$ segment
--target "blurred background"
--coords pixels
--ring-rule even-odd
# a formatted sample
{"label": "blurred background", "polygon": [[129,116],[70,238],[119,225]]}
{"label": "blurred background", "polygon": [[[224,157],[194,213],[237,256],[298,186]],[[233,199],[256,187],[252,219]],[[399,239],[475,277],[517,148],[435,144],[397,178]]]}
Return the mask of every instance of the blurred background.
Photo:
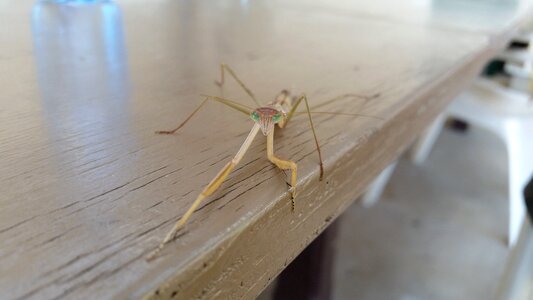
{"label": "blurred background", "polygon": [[[333,257],[332,299],[394,299],[407,300],[430,299],[498,299],[533,300],[533,242],[530,218],[527,214],[525,190],[533,175],[533,121],[532,80],[533,50],[531,46],[533,33],[528,25],[516,34],[506,50],[490,61],[472,87],[459,96],[402,158],[390,165],[370,187],[366,194],[336,221],[333,246],[330,253]],[[278,287],[275,281],[258,299],[290,299],[290,286]],[[282,281],[298,274],[281,274]]]}
{"label": "blurred background", "polygon": [[[525,24],[515,32],[505,50],[493,57],[473,84],[453,101],[405,154],[381,173],[366,191],[321,237],[327,241],[327,249],[309,248],[260,295],[258,299],[387,299],[410,300],[435,299],[466,299],[533,300],[533,239],[525,189],[533,173],[533,103],[532,99],[533,45],[533,25]],[[53,140],[77,134],[89,124],[97,129],[114,128],[117,136],[108,135],[107,131],[83,138],[83,143],[104,144],[133,128],[129,116],[144,113],[144,108],[130,108],[153,95],[143,95],[143,88],[138,88],[136,98],[131,96],[130,75],[120,6],[113,1],[36,1],[31,12],[31,29],[36,77],[47,135]],[[199,88],[187,80],[207,65],[218,66],[218,48],[256,61],[256,54],[240,52],[236,40],[227,41],[213,24],[207,32],[215,32],[211,45],[197,54],[206,59],[192,65],[189,55],[196,52],[195,45],[176,43],[179,62],[171,61],[162,64],[183,64],[178,67],[157,71],[158,66],[147,67],[151,72],[137,72],[137,76],[142,77],[158,91],[181,84],[185,92]],[[427,18],[446,19],[452,7],[476,8],[476,1],[421,1],[430,7]],[[189,27],[205,28],[195,18],[185,14],[179,21],[179,28],[169,34],[163,27],[154,40],[186,40]],[[316,296],[297,294],[298,279],[317,274],[329,280],[327,284],[316,283]],[[243,31],[246,38],[271,30],[275,14],[267,13],[254,31]],[[73,157],[83,165],[106,156],[105,150]],[[251,1],[241,0],[238,5],[228,5],[228,10],[243,11],[241,18],[252,18],[246,13]],[[150,42],[129,40],[138,46],[152,55]],[[470,22],[468,14],[456,13],[457,25]],[[314,265],[324,253],[330,266]],[[498,10],[494,19],[505,18],[510,11]],[[225,19],[235,31],[239,30],[238,21]],[[133,138],[123,144],[126,148],[138,142]],[[161,92],[160,99],[170,99],[172,95]],[[515,7],[515,1],[507,1],[507,7]],[[192,2],[183,1],[185,6],[195,7]],[[169,72],[164,75],[149,77],[158,72]],[[320,288],[330,292],[324,297]],[[87,86],[91,87],[91,95],[86,94]],[[176,49],[164,48],[170,53]],[[340,8],[345,1],[338,1]]]}

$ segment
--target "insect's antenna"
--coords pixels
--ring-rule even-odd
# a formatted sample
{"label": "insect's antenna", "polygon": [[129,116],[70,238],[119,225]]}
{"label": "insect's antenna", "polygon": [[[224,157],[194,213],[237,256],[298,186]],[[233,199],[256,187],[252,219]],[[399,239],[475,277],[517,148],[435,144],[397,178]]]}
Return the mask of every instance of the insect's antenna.
{"label": "insect's antenna", "polygon": [[167,234],[163,240],[155,250],[149,254],[146,258],[147,261],[153,260],[163,248],[163,247],[174,239],[179,231],[184,227],[186,223],[193,213],[205,199],[216,191],[241,160],[246,152],[247,152],[250,146],[260,129],[260,125],[255,123],[250,132],[237,153],[232,160],[228,161],[224,167],[201,192],[185,213]]}
{"label": "insect's antenna", "polygon": [[[381,120],[385,120],[384,118],[376,116],[362,114],[350,113],[329,112],[319,111],[310,111],[311,114],[321,114],[340,115],[351,116],[360,117],[364,117],[376,119]],[[299,115],[307,114],[307,112],[297,112],[294,114]]]}
{"label": "insect's antenna", "polygon": [[254,109],[254,108],[244,104],[224,98],[216,96],[206,95],[202,94],[200,95],[222,103],[238,110],[242,111],[242,108],[249,110],[250,111],[244,112],[247,114],[251,113]]}
{"label": "insect's antenna", "polygon": [[347,93],[323,102],[311,108],[313,110],[327,105],[334,102],[342,99],[353,98],[364,100],[364,104],[370,100],[377,98],[381,95],[378,93],[371,95],[370,96],[352,93]]}

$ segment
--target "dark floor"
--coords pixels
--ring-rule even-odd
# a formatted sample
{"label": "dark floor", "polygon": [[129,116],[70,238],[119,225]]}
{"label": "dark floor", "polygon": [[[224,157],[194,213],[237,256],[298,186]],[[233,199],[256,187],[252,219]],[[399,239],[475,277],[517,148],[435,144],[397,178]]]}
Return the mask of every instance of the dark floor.
{"label": "dark floor", "polygon": [[491,299],[502,271],[508,251],[505,244],[507,231],[507,184],[506,155],[504,146],[493,135],[472,128],[465,135],[446,130],[442,133],[426,163],[421,166],[415,166],[405,159],[400,162],[380,202],[373,207],[366,209],[354,204],[343,216],[341,237],[338,244],[334,299]]}

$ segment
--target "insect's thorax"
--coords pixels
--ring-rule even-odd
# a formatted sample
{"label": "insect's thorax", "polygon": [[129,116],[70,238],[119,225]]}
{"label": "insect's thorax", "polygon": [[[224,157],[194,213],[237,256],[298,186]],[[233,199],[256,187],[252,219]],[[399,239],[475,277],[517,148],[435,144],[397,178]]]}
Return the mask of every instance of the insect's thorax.
{"label": "insect's thorax", "polygon": [[290,111],[292,107],[292,103],[293,99],[292,98],[287,90],[283,90],[280,94],[277,95],[275,99],[267,104],[267,106],[275,109],[281,112],[285,115]]}

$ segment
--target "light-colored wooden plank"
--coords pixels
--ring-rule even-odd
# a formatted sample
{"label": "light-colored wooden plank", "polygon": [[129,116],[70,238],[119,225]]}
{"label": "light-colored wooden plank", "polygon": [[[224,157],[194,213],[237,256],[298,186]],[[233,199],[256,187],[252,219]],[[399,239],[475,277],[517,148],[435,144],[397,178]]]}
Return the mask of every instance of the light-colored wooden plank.
{"label": "light-colored wooden plank", "polygon": [[[0,127],[0,298],[16,299],[173,297],[178,298],[253,298],[321,231],[360,194],[375,175],[396,158],[462,88],[477,74],[485,60],[501,46],[524,15],[520,7],[509,4],[504,22],[488,22],[495,14],[471,11],[473,22],[462,25],[454,23],[456,14],[469,14],[461,10],[420,7],[410,2],[398,13],[384,4],[398,7],[394,1],[381,1],[383,9],[359,2],[350,3],[351,10],[319,2],[238,2],[201,3],[165,1],[122,1],[117,4],[70,5],[4,3],[0,15],[10,26],[0,28],[0,77],[1,92]],[[276,151],[281,157],[293,159],[299,164],[299,194],[295,213],[291,213],[284,175],[266,160],[265,139],[259,136],[239,167],[217,193],[194,215],[184,234],[161,252],[161,257],[150,264],[142,258],[155,247],[196,196],[240,146],[251,125],[250,119],[212,103],[175,136],[157,136],[153,131],[173,127],[201,101],[200,93],[221,95],[252,106],[252,102],[231,81],[222,91],[214,85],[220,60],[228,63],[265,103],[284,88],[307,93],[313,106],[345,92],[379,96],[363,106],[360,101],[346,100],[326,105],[323,110],[369,114],[383,119],[315,115],[315,121],[325,160],[326,178],[318,183],[318,163],[307,121],[301,116],[276,136]]]}

